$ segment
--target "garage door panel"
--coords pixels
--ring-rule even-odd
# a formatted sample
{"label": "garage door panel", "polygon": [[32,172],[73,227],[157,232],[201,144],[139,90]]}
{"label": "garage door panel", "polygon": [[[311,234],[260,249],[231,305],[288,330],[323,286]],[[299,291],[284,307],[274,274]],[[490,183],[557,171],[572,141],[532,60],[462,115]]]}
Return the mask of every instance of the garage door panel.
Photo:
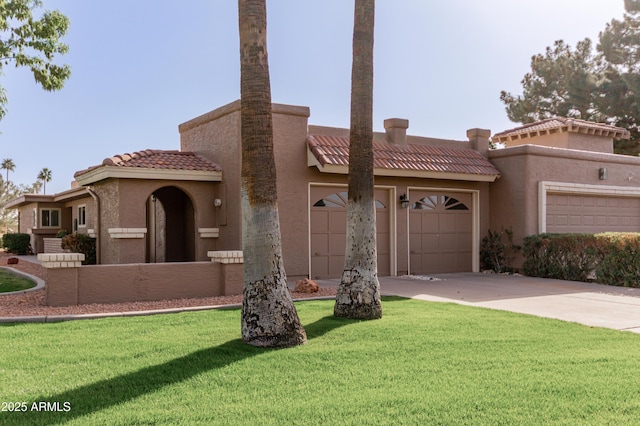
{"label": "garage door panel", "polygon": [[[549,193],[547,197],[547,232],[576,232],[593,233],[609,231],[628,232],[640,232],[640,198],[585,194],[573,194],[569,195]],[[569,200],[568,204],[562,204],[565,199]]]}
{"label": "garage door panel", "polygon": [[420,214],[418,213],[414,213],[413,211],[409,213],[409,225],[410,233],[414,233],[418,234],[422,232],[423,231],[422,226],[422,218]]}
{"label": "garage door panel", "polygon": [[444,233],[453,233],[457,232],[456,219],[456,214],[440,214],[440,226],[439,230],[441,234]]}
{"label": "garage door panel", "polygon": [[311,211],[310,215],[311,221],[311,225],[310,227],[311,233],[325,233],[329,226],[329,211],[319,211]]}
{"label": "garage door panel", "polygon": [[424,214],[424,212],[420,212],[422,217],[421,220],[422,224],[421,231],[424,232],[437,232],[439,228],[439,214]]}
{"label": "garage door panel", "polygon": [[332,234],[329,240],[329,251],[333,254],[337,253],[344,254],[345,249],[346,245],[346,234]]}
{"label": "garage door panel", "polygon": [[472,218],[470,214],[459,214],[457,215],[456,216],[456,228],[458,232],[464,232],[471,233],[472,231]]}
{"label": "garage door panel", "polygon": [[437,234],[421,234],[421,248],[417,251],[424,253],[437,253],[439,249],[438,236]]}
{"label": "garage door panel", "polygon": [[318,234],[313,236],[311,240],[311,249],[312,255],[329,255],[329,238],[328,234]]}
{"label": "garage door panel", "polygon": [[[415,191],[410,194],[409,228],[410,264],[410,274],[423,274],[449,272],[464,272],[472,270],[472,234],[473,230],[472,195],[468,193],[433,191]],[[417,220],[417,216],[421,216],[421,220]]]}
{"label": "garage door panel", "polygon": [[458,236],[455,234],[440,234],[439,241],[439,248],[440,252],[456,252],[458,249]]}
{"label": "garage door panel", "polygon": [[330,223],[329,230],[333,235],[333,233],[344,234],[346,233],[346,211],[342,211],[342,209],[338,210],[334,210],[330,211]]}

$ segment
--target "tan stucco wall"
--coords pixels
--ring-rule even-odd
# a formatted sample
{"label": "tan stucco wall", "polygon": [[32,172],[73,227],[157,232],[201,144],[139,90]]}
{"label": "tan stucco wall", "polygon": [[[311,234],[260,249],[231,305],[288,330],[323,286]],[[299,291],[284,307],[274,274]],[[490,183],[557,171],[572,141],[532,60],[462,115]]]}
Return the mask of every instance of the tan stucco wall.
{"label": "tan stucco wall", "polygon": [[[285,268],[290,280],[309,275],[309,207],[308,192],[310,183],[347,184],[347,175],[322,173],[316,168],[307,166],[306,138],[308,133],[341,136],[349,136],[349,130],[317,126],[308,126],[309,108],[301,107],[273,104],[274,152],[276,161],[278,198]],[[222,201],[227,210],[223,222],[219,211],[220,235],[217,250],[242,249],[240,198],[241,141],[240,136],[240,102],[236,101],[180,125],[181,150],[200,153],[223,167],[223,178],[221,188],[226,188],[226,195]],[[480,230],[482,236],[489,226],[489,184],[472,182],[409,178],[375,177],[375,185],[397,187],[392,201],[397,208],[397,273],[402,274],[408,271],[407,211],[400,208],[398,197],[409,188],[480,190]],[[467,141],[456,141],[406,136],[409,143],[423,143],[456,148],[471,148],[471,143]],[[376,133],[374,140],[386,141],[386,133]]]}
{"label": "tan stucco wall", "polygon": [[[531,145],[525,145],[491,151],[488,158],[502,172],[502,177],[492,185],[490,198],[491,212],[490,227],[498,231],[501,227],[512,228],[516,242],[521,243],[523,237],[540,232],[538,225],[539,200],[538,191],[540,181],[564,182],[601,186],[630,187],[640,187],[640,158],[620,155],[553,148]],[[599,168],[607,168],[607,180],[599,180]]]}
{"label": "tan stucco wall", "polygon": [[192,262],[186,263],[108,265],[95,265],[76,268],[60,268],[46,269],[46,293],[45,302],[50,306],[64,306],[95,303],[118,303],[134,301],[157,300],[181,298],[205,297],[240,294],[242,287],[242,264],[223,264],[212,262]]}

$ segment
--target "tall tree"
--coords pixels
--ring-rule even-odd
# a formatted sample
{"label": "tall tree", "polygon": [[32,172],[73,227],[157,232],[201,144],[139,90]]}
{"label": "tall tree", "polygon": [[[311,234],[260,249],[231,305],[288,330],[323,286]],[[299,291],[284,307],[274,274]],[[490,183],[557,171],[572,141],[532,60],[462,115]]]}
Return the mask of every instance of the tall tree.
{"label": "tall tree", "polygon": [[507,115],[514,122],[527,123],[554,116],[565,116],[614,125],[627,129],[631,134],[631,139],[614,141],[615,153],[634,155],[640,154],[640,0],[625,0],[625,14],[622,20],[613,19],[600,34],[596,52],[592,53],[592,42],[588,39],[578,43],[575,50],[562,41],[557,41],[552,48],[548,47],[545,54],[532,56],[531,72],[526,74],[523,80],[523,95],[518,96],[502,91],[500,98],[506,106]]}
{"label": "tall tree", "polygon": [[37,179],[43,183],[43,193],[46,194],[46,183],[50,182],[52,179],[52,174],[51,170],[45,167],[39,173],[37,177]]}
{"label": "tall tree", "polygon": [[0,168],[6,170],[6,182],[9,182],[9,171],[13,172],[15,169],[15,164],[12,159],[7,158],[2,161]]}
{"label": "tall tree", "polygon": [[355,0],[352,74],[348,192],[345,264],[334,307],[334,315],[338,317],[362,319],[376,319],[382,317],[382,310],[377,270],[376,225],[374,197],[373,154],[373,124],[372,120],[373,100],[373,59],[375,0]]}
{"label": "tall tree", "polygon": [[244,282],[241,331],[243,341],[255,346],[266,347],[288,347],[306,343],[306,334],[300,322],[288,288],[282,255],[280,224],[277,203],[276,174],[273,141],[272,108],[267,51],[266,20],[266,0],[238,0],[241,70],[241,130],[242,148],[241,197],[243,232]]}
{"label": "tall tree", "polygon": [[562,40],[555,41],[553,48],[547,47],[545,54],[534,55],[531,60],[531,72],[526,74],[522,80],[523,90],[523,95],[515,96],[505,91],[501,92],[500,99],[507,105],[506,109],[509,119],[516,122],[528,123],[556,116],[569,116],[586,120],[597,121],[603,119],[595,104],[597,93],[596,89],[600,79],[600,72],[592,52],[592,43],[589,38],[577,43],[575,51]]}
{"label": "tall tree", "polygon": [[637,154],[640,150],[638,143],[640,139],[640,0],[625,0],[625,6],[626,12],[622,20],[613,19],[600,34],[597,49],[600,54],[604,64],[604,76],[601,91],[604,95],[599,100],[599,105],[603,112],[610,118],[610,122],[627,129],[631,132],[631,140],[618,143],[617,150],[623,153]]}
{"label": "tall tree", "polygon": [[[41,0],[6,0],[0,2],[0,73],[4,66],[12,64],[16,67],[27,67],[31,70],[36,82],[49,92],[61,89],[71,73],[68,65],[58,65],[53,62],[58,55],[65,55],[70,48],[61,41],[69,27],[69,19],[58,11],[45,11],[41,13],[37,10],[43,6]],[[7,96],[4,88],[0,87],[0,120],[6,113]],[[34,18],[34,12],[39,16]]]}

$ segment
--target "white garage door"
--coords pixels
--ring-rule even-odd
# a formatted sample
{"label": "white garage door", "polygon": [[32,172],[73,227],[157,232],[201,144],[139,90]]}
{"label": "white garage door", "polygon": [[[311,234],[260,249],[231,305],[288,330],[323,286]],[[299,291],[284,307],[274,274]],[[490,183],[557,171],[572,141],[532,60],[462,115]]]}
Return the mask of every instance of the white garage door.
{"label": "white garage door", "polygon": [[640,198],[574,194],[547,194],[546,215],[547,232],[554,233],[592,233],[612,231],[617,232],[640,232]]}
{"label": "white garage door", "polygon": [[[310,275],[313,279],[340,278],[344,268],[344,258],[346,242],[346,209],[348,197],[346,189],[342,189],[334,187],[321,187],[311,186],[310,226],[311,234],[311,270]],[[376,206],[377,243],[378,265],[378,276],[386,276],[390,275],[391,246],[389,196],[389,190],[376,189],[374,193]]]}
{"label": "white garage door", "polygon": [[468,193],[442,192],[412,191],[410,195],[409,217],[410,273],[416,275],[435,273],[462,272],[472,271],[472,233],[473,229],[472,220],[472,195]]}

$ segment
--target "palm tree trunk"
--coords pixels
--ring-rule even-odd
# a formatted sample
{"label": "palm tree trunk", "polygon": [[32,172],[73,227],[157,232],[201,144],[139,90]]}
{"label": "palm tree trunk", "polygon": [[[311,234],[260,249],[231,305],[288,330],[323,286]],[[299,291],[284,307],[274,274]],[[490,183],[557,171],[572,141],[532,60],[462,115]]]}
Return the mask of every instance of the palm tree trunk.
{"label": "palm tree trunk", "polygon": [[377,270],[376,225],[374,197],[373,154],[373,135],[372,113],[373,105],[373,52],[375,0],[356,0],[353,39],[353,52],[350,138],[346,245],[344,269],[338,289],[334,309],[334,315],[339,317],[363,319],[375,319],[382,317],[382,311]]}
{"label": "palm tree trunk", "polygon": [[239,0],[239,17],[241,60],[241,93],[242,183],[241,196],[243,232],[244,279],[242,318],[242,339],[251,345],[265,347],[286,347],[306,343],[306,334],[300,322],[288,288],[282,257],[281,238],[277,200],[275,158],[274,160],[270,85],[266,41],[266,0]]}

